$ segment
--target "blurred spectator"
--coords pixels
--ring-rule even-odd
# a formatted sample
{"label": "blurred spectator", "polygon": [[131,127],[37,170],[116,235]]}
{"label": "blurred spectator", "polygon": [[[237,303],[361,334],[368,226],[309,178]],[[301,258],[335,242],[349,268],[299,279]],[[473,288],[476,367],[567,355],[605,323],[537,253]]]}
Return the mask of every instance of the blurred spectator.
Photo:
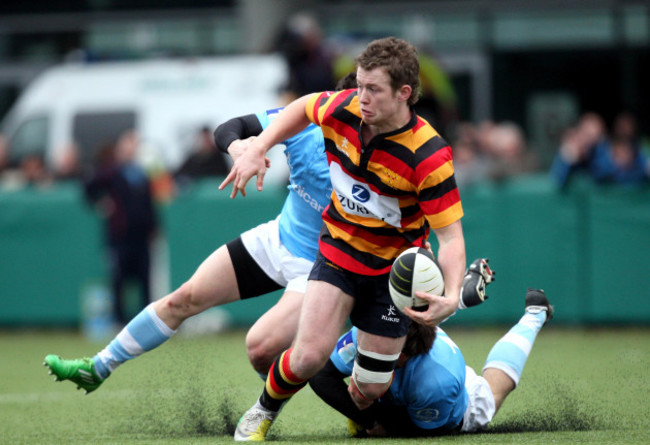
{"label": "blurred spectator", "polygon": [[286,60],[289,68],[289,81],[286,89],[296,97],[315,92],[333,90],[336,83],[333,70],[333,56],[324,44],[322,30],[315,17],[306,13],[299,13],[290,17],[286,25],[279,35],[276,44],[276,49],[282,53]]}
{"label": "blurred spectator", "polygon": [[459,186],[467,186],[488,179],[488,166],[484,154],[479,151],[477,140],[477,129],[471,123],[459,123],[456,127],[456,136],[451,145],[454,157],[454,175]]}
{"label": "blurred spectator", "polygon": [[537,156],[527,148],[527,144],[522,129],[517,125],[511,122],[505,122],[492,127],[487,136],[488,150],[491,155],[488,170],[489,178],[494,181],[501,181],[510,177],[532,172],[537,170],[539,166],[539,162]]}
{"label": "blurred spectator", "polygon": [[524,134],[520,127],[511,122],[495,123],[487,119],[477,126],[467,123],[459,123],[456,127],[456,136],[451,145],[454,152],[454,165],[456,181],[461,185],[467,185],[487,181],[500,182],[514,176],[537,171],[539,167],[539,161],[536,155],[528,149]]}
{"label": "blurred spectator", "polygon": [[52,181],[52,175],[48,172],[43,155],[39,153],[32,153],[23,157],[20,162],[20,172],[25,185],[29,187],[41,187],[51,185]]}
{"label": "blurred spectator", "polygon": [[617,115],[614,121],[612,132],[612,138],[621,138],[630,140],[635,148],[641,152],[646,157],[650,156],[650,146],[647,140],[640,135],[638,131],[638,125],[636,116],[632,113],[628,111],[623,111]]}
{"label": "blurred spectator", "polygon": [[638,143],[637,122],[635,115],[628,111],[623,111],[617,115],[614,121],[612,132],[613,138],[620,138],[629,140],[634,143]]}
{"label": "blurred spectator", "polygon": [[54,171],[54,177],[57,181],[70,180],[76,180],[81,178],[81,169],[78,146],[74,143],[70,143],[63,147],[58,158],[55,162]]}
{"label": "blurred spectator", "polygon": [[96,205],[105,221],[106,229],[105,233],[114,305],[114,314],[117,322],[123,326],[131,317],[126,311],[123,293],[126,281],[134,278],[139,286],[140,298],[137,313],[150,302],[150,243],[157,229],[157,217],[150,188],[150,183],[143,169],[135,163],[138,145],[137,135],[132,131],[128,131],[119,137],[117,144],[107,145],[97,153],[97,163],[94,174],[84,182],[87,199]]}
{"label": "blurred spectator", "polygon": [[211,129],[207,126],[203,126],[199,131],[196,138],[195,144],[190,155],[176,172],[174,176],[177,182],[181,186],[197,179],[213,176],[226,176],[229,170],[229,162],[221,151],[218,150],[214,142]]}
{"label": "blurred spectator", "polygon": [[595,180],[601,183],[614,183],[626,185],[641,185],[648,182],[650,172],[647,158],[641,153],[635,140],[625,137],[616,137],[610,143],[597,147],[593,157],[592,173]]}
{"label": "blurred spectator", "polygon": [[602,118],[594,113],[586,113],[581,118],[576,126],[566,130],[562,138],[560,147],[551,167],[551,176],[561,188],[567,188],[571,178],[578,174],[585,174],[598,183],[615,183],[629,185],[638,185],[648,181],[648,161],[641,151],[636,133],[636,123],[632,115],[625,113],[620,114],[615,121],[613,128],[613,136],[611,140],[607,137],[606,128]]}

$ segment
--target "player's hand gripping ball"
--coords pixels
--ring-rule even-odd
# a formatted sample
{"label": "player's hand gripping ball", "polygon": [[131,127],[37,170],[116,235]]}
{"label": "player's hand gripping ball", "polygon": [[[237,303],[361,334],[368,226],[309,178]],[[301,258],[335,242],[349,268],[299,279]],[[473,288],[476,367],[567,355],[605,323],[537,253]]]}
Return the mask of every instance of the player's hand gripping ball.
{"label": "player's hand gripping ball", "polygon": [[444,279],[442,271],[437,261],[428,249],[417,247],[412,247],[401,253],[394,261],[389,276],[389,292],[396,307],[402,311],[404,307],[425,310],[429,303],[414,295],[417,290],[436,295],[444,295]]}

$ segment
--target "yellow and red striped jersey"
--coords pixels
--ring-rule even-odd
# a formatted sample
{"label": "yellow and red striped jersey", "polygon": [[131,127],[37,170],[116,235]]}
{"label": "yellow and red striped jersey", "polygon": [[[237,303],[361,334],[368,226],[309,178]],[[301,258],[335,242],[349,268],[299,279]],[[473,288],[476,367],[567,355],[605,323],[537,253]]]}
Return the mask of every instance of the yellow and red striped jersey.
{"label": "yellow and red striped jersey", "polygon": [[337,92],[326,92],[312,96],[306,107],[306,114],[313,123],[320,126],[323,131],[333,190],[330,203],[323,213],[324,228],[320,235],[319,250],[332,263],[347,270],[364,275],[377,275],[388,273],[394,259],[405,249],[412,246],[422,246],[429,236],[430,228],[444,227],[460,219],[463,215],[460,196],[455,182],[451,148],[429,123],[413,112],[410,122],[402,128],[376,136],[365,146],[360,136],[362,123],[356,89]]}

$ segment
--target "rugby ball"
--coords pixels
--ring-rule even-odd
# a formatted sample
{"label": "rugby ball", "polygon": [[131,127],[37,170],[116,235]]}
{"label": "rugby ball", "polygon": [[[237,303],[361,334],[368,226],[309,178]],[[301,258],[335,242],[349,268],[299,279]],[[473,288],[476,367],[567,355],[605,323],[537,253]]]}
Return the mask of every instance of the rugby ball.
{"label": "rugby ball", "polygon": [[417,247],[412,247],[401,253],[394,261],[389,276],[389,290],[391,298],[396,307],[402,311],[404,307],[425,310],[429,303],[414,295],[416,291],[422,291],[431,294],[443,296],[444,292],[444,279],[442,271],[437,261],[428,249]]}

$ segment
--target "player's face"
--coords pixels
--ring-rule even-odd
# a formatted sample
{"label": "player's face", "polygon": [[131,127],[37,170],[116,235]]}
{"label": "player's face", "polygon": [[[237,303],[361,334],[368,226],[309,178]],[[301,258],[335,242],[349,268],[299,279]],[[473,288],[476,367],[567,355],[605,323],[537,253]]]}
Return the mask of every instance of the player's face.
{"label": "player's face", "polygon": [[380,67],[367,71],[359,67],[357,71],[358,94],[361,113],[364,123],[368,125],[381,127],[390,126],[402,104],[399,99],[399,94],[391,87],[389,74],[384,69]]}

